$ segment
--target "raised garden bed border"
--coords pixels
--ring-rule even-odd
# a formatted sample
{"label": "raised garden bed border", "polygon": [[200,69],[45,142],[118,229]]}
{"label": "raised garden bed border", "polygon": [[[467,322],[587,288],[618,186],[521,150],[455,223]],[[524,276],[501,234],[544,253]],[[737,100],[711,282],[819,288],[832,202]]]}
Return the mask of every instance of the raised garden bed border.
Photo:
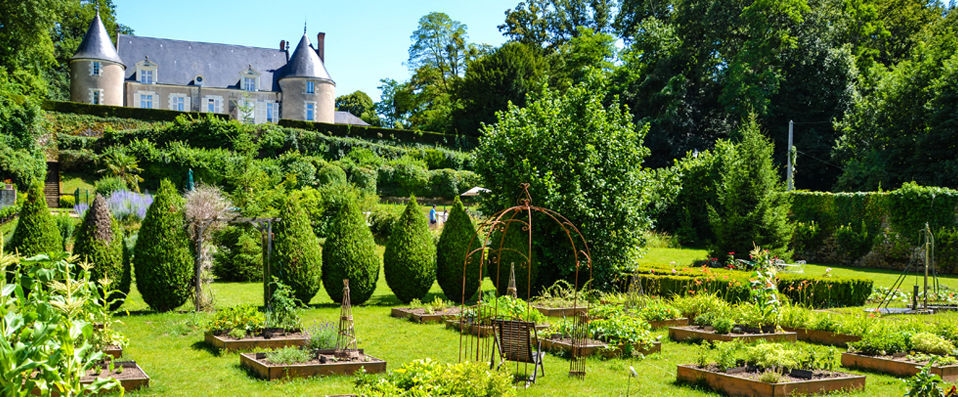
{"label": "raised garden bed border", "polygon": [[784,331],[795,332],[797,335],[798,340],[816,344],[828,345],[842,347],[847,347],[848,343],[856,342],[861,340],[860,336],[851,335],[819,330],[800,328],[793,328],[783,327]]}
{"label": "raised garden bed border", "polygon": [[459,314],[459,307],[451,307],[446,309],[439,313],[427,314],[421,314],[415,313],[410,310],[412,308],[399,307],[391,309],[391,316],[398,318],[405,318],[418,323],[423,323],[442,322],[446,316],[454,316]]}
{"label": "raised garden bed border", "polygon": [[815,394],[841,390],[864,389],[866,376],[849,374],[843,377],[777,383],[773,384],[722,373],[714,372],[692,365],[677,365],[677,381],[691,383],[704,383],[711,388],[732,396],[786,397],[795,394]]}
{"label": "raised garden bed border", "polygon": [[731,341],[738,340],[744,342],[762,341],[777,342],[793,342],[797,341],[797,333],[788,331],[765,334],[717,334],[713,332],[698,329],[692,326],[684,326],[682,327],[669,327],[669,338],[675,341],[694,341],[698,340],[721,341]]}
{"label": "raised garden bed border", "polygon": [[[488,337],[493,335],[493,327],[490,325],[485,325],[469,324],[468,322],[463,324],[469,328],[469,334],[473,335],[477,335],[480,337]],[[456,319],[445,319],[446,327],[457,331],[461,329],[460,325],[460,321],[457,317]],[[535,327],[539,333],[549,329],[549,324],[536,324]]]}
{"label": "raised garden bed border", "polygon": [[[134,378],[124,379],[120,379],[120,384],[126,392],[149,386],[150,378],[142,368],[134,361],[113,361],[114,367],[132,368],[140,372],[144,376]],[[85,376],[81,378],[81,384],[91,384],[97,377]],[[108,363],[99,364],[104,368],[108,368]]]}
{"label": "raised garden bed border", "polygon": [[672,319],[653,321],[649,321],[650,326],[654,329],[670,327],[679,326],[687,326],[691,323],[688,318],[675,318],[677,319]]}
{"label": "raised garden bed border", "polygon": [[[366,355],[361,348],[358,352],[372,360],[365,362],[328,362],[324,364],[305,363],[291,364],[271,364],[265,362],[265,353],[240,353],[240,360],[241,366],[248,368],[262,378],[269,380],[297,377],[307,377],[327,375],[350,375],[362,368],[368,373],[381,373],[386,371],[386,361]],[[334,350],[320,350],[320,353],[330,353]]]}
{"label": "raised garden bed border", "polygon": [[105,356],[111,356],[114,358],[118,358],[122,357],[123,350],[122,346],[114,345],[108,345],[103,347],[102,351]]}
{"label": "raised garden bed border", "polygon": [[[844,367],[872,371],[899,376],[908,377],[912,376],[918,373],[924,365],[902,360],[896,360],[848,352],[844,352],[841,356],[841,365]],[[945,366],[932,366],[930,372],[940,376],[945,382],[953,382],[958,381],[958,365],[949,365]]]}
{"label": "raised garden bed border", "polygon": [[235,351],[236,350],[271,349],[293,346],[303,346],[308,343],[309,337],[305,334],[301,333],[297,336],[287,335],[274,337],[267,339],[252,338],[236,339],[222,337],[209,332],[205,332],[205,341],[211,345],[219,349]]}
{"label": "raised garden bed border", "polygon": [[547,317],[573,317],[579,315],[584,315],[588,313],[588,307],[584,306],[568,307],[558,307],[556,308],[536,305],[532,305],[532,308],[537,310]]}

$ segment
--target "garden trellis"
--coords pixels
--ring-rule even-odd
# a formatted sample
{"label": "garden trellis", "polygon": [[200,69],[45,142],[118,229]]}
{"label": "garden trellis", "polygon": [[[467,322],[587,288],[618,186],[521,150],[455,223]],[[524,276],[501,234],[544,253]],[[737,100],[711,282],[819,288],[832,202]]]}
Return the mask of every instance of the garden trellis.
{"label": "garden trellis", "polygon": [[[472,297],[466,295],[466,274],[469,270],[469,263],[478,256],[480,264],[478,270],[480,276],[487,273],[500,282],[503,272],[513,272],[514,263],[507,264],[503,269],[503,254],[517,255],[526,265],[524,274],[515,274],[515,281],[525,283],[526,319],[532,309],[531,302],[533,283],[532,269],[533,231],[533,214],[540,214],[557,225],[568,240],[575,266],[574,275],[575,294],[572,307],[578,307],[579,290],[592,279],[592,261],[587,241],[574,224],[562,215],[550,209],[532,205],[532,199],[528,190],[529,184],[525,183],[520,186],[522,191],[517,205],[501,210],[479,225],[479,232],[469,243],[463,265],[463,286],[461,300],[461,314],[466,312],[466,300]],[[459,361],[480,361],[490,356],[490,363],[494,368],[496,349],[494,338],[483,338],[482,326],[488,326],[500,315],[499,298],[488,302],[480,299],[473,308],[477,314],[484,312],[483,306],[493,314],[492,319],[483,319],[479,314],[475,320],[481,332],[471,332],[464,315],[459,316],[460,341],[459,346]],[[573,319],[572,347],[569,375],[585,376],[585,361],[581,351],[589,335],[587,317],[575,315]],[[519,227],[525,238],[525,252],[515,248],[505,246],[506,236],[511,227]],[[580,270],[588,270],[587,279],[580,285]],[[523,363],[522,373],[528,378],[528,363]],[[498,284],[495,292],[498,298],[500,290]],[[483,236],[480,244],[478,236]],[[515,370],[519,371],[518,361]]]}

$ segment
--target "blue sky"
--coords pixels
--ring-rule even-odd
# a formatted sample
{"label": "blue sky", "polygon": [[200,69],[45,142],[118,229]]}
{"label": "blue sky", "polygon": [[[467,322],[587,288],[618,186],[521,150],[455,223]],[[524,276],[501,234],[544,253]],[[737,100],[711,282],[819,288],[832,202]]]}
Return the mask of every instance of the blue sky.
{"label": "blue sky", "polygon": [[363,0],[341,1],[269,1],[235,0],[231,1],[167,0],[156,2],[137,0],[116,0],[118,21],[134,29],[134,35],[277,48],[280,40],[293,41],[293,47],[302,35],[305,19],[310,40],[315,42],[316,32],[326,32],[326,67],[337,84],[337,96],[360,90],[364,91],[375,100],[379,100],[378,81],[383,78],[406,80],[411,75],[406,64],[411,33],[416,29],[420,17],[434,11],[443,12],[468,26],[469,42],[499,45],[505,40],[496,27],[504,21],[504,12],[517,4],[519,0],[445,1],[380,1]]}

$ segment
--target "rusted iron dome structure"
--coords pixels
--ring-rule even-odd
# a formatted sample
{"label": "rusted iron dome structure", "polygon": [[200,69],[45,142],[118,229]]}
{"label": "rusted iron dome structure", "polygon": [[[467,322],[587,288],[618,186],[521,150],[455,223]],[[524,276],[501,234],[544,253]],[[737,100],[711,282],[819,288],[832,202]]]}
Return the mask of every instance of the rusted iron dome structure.
{"label": "rusted iron dome structure", "polygon": [[[525,283],[526,316],[533,309],[531,305],[532,283],[532,245],[534,229],[533,214],[537,213],[554,222],[561,230],[568,240],[575,264],[574,285],[576,291],[572,307],[578,307],[579,290],[592,279],[592,261],[587,242],[577,227],[565,217],[553,210],[533,205],[528,183],[523,183],[517,205],[500,211],[479,224],[479,233],[470,241],[463,265],[463,284],[460,313],[466,313],[466,300],[472,297],[466,295],[466,274],[469,270],[468,264],[478,255],[479,261],[480,298],[474,308],[476,313],[482,313],[483,306],[492,306],[493,318],[499,317],[498,299],[488,302],[484,302],[481,297],[481,280],[486,271],[501,283],[503,274],[513,271],[509,264],[502,264],[503,253],[508,252],[517,255],[526,262],[525,274],[514,274],[515,283]],[[478,361],[496,355],[493,338],[483,338],[484,332],[471,332],[470,325],[466,324],[464,315],[459,315],[460,326],[459,361]],[[581,351],[588,337],[587,316],[575,315],[573,319],[574,323],[572,339],[573,345],[569,374],[576,376],[585,376],[585,361]],[[504,246],[507,233],[511,227],[520,227],[527,237],[525,250]],[[588,270],[587,278],[580,285],[580,270]],[[492,326],[491,321],[487,324],[478,319],[475,326]],[[528,373],[528,362],[522,371]],[[495,293],[498,298],[500,289],[498,285]],[[478,240],[479,236],[483,236],[481,246]],[[491,241],[497,236],[497,241]]]}

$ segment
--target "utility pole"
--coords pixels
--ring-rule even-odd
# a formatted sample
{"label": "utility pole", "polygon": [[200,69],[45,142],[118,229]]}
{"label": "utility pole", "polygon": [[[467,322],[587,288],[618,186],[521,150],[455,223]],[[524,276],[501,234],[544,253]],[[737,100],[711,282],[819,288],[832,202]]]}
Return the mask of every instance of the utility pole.
{"label": "utility pole", "polygon": [[791,119],[789,122],[788,133],[787,160],[787,191],[794,190],[793,171],[792,158],[793,136],[793,129],[794,123]]}

